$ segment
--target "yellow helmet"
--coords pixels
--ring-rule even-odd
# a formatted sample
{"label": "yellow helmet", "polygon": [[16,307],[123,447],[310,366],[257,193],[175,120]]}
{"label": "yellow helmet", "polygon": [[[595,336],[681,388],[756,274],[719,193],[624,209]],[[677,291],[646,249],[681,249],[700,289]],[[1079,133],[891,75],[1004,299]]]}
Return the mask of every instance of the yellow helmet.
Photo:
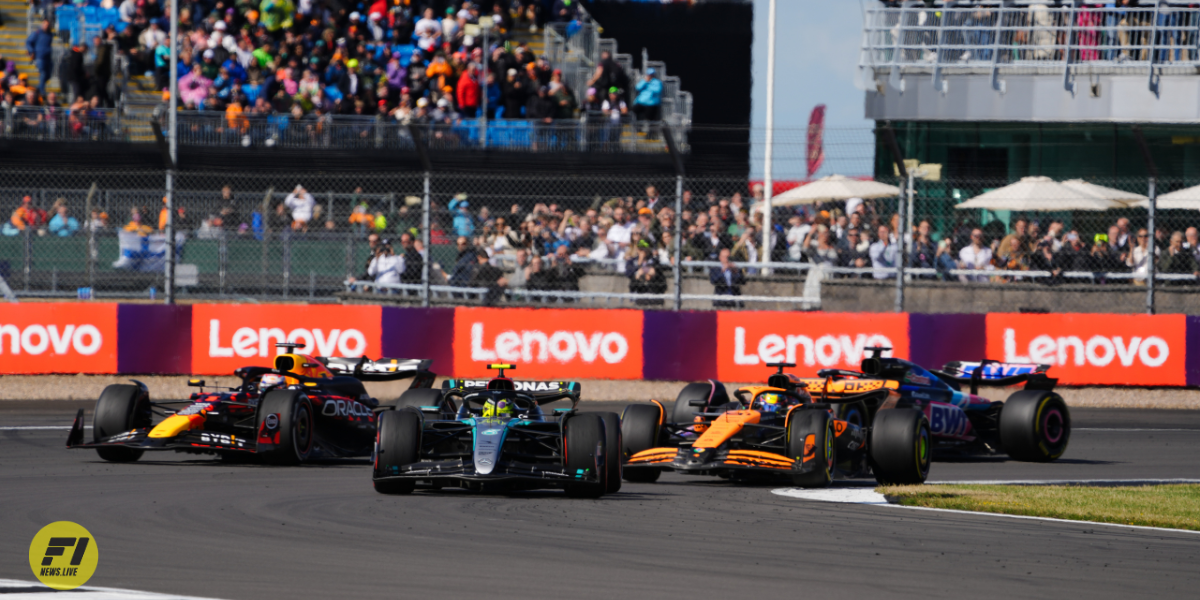
{"label": "yellow helmet", "polygon": [[492,399],[485,402],[482,412],[482,417],[499,417],[503,416],[508,417],[515,416],[516,412],[512,402],[506,399]]}
{"label": "yellow helmet", "polygon": [[758,396],[754,404],[754,408],[760,412],[773,413],[778,411],[783,408],[784,404],[780,395],[776,393],[763,393]]}

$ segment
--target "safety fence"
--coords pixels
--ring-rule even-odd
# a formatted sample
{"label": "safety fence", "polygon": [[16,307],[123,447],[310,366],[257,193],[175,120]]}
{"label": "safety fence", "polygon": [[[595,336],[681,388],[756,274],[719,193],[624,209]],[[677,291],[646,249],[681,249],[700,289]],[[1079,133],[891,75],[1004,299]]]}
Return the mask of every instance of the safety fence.
{"label": "safety fence", "polygon": [[[776,187],[769,251],[762,251],[761,188],[748,179],[656,176],[542,176],[420,173],[278,174],[177,172],[175,180],[175,289],[180,299],[292,299],[310,302],[380,302],[412,305],[597,306],[669,309],[838,310],[843,301],[829,296],[828,287],[854,281],[891,287],[902,300],[906,289],[931,283],[963,289],[1035,288],[1065,298],[1094,293],[1088,312],[1145,312],[1152,266],[1157,289],[1179,293],[1200,287],[1200,215],[1181,194],[1200,181],[1184,177],[1157,179],[1153,236],[1146,178],[1093,178],[1089,183],[1121,195],[1102,207],[1080,205],[1064,183],[1049,181],[1050,195],[1020,209],[963,205],[1015,182],[996,178],[945,177],[915,181],[912,203],[895,196],[792,204],[785,189]],[[162,171],[96,173],[10,170],[0,175],[0,206],[11,217],[0,226],[0,275],[16,297],[157,298],[166,293],[165,185]],[[1016,308],[974,303],[950,310],[989,312]],[[906,182],[880,177],[900,190]]]}
{"label": "safety fence", "polygon": [[296,342],[304,353],[325,356],[412,358],[430,359],[437,374],[456,377],[487,376],[486,364],[499,361],[517,363],[521,379],[722,380],[728,382],[761,381],[771,370],[767,363],[794,362],[796,374],[815,377],[820,369],[858,369],[870,346],[888,348],[887,355],[906,358],[931,369],[949,362],[984,359],[1049,365],[1049,374],[1065,385],[1195,386],[1200,383],[1200,318],[1180,315],[1012,314],[895,314],[708,311],[601,310],[549,308],[404,308],[373,305],[201,304],[171,306],[85,302],[19,304],[0,312],[0,373],[230,374],[239,367],[270,364],[279,342]]}

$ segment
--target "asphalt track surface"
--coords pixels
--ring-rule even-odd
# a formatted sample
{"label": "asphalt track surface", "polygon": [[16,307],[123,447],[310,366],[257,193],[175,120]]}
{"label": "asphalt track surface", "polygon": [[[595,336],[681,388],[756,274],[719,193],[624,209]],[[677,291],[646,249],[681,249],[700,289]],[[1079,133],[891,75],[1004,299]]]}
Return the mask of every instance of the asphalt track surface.
{"label": "asphalt track surface", "polygon": [[[806,501],[771,494],[775,486],[746,487],[706,479],[667,475],[655,484],[625,484],[621,493],[598,500],[570,500],[554,492],[493,496],[455,491],[388,497],[373,492],[366,462],[343,462],[288,468],[225,464],[191,455],[154,453],[133,464],[108,464],[89,451],[65,451],[66,430],[29,428],[68,425],[75,409],[88,403],[0,402],[0,578],[32,580],[27,557],[29,539],[45,524],[59,520],[77,521],[93,532],[100,549],[99,569],[88,585],[230,599],[463,597],[516,598],[872,598],[876,597],[1125,598],[1158,594],[1195,598],[1200,587],[1200,535],[1069,523],[1057,523]],[[1041,466],[990,458],[934,463],[931,480],[1200,478],[1200,411],[1075,409],[1072,444],[1062,461]],[[621,405],[584,402],[584,409],[615,410]]]}

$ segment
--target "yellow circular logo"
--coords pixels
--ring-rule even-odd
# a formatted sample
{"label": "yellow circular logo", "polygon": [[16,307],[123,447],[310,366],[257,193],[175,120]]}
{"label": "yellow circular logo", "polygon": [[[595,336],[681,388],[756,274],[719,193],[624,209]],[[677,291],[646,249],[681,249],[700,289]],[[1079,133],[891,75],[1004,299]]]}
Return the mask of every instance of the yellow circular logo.
{"label": "yellow circular logo", "polygon": [[29,551],[29,560],[32,571],[41,582],[51,588],[58,590],[69,590],[84,585],[92,576],[98,564],[98,546],[93,536],[83,527],[73,522],[59,521],[50,524],[41,529],[32,540]]}

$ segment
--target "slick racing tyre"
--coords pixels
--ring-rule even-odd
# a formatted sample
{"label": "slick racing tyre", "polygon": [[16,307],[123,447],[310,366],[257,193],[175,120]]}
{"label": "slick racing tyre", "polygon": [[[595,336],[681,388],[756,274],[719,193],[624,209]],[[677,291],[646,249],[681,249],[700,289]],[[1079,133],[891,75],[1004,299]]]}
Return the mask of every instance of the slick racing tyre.
{"label": "slick racing tyre", "polygon": [[922,412],[914,409],[889,409],[880,411],[876,414],[870,433],[869,449],[871,464],[877,481],[882,484],[920,484],[926,480],[930,468],[932,442],[928,421]]}
{"label": "slick racing tyre", "polygon": [[1062,398],[1054,392],[1038,390],[1020,390],[1011,395],[1001,408],[999,428],[1001,447],[1011,458],[1022,461],[1045,462],[1052,461],[1062,456],[1069,442],[1071,427],[1069,411]]}
{"label": "slick racing tyre", "polygon": [[598,498],[606,492],[605,472],[596,473],[597,462],[605,451],[605,439],[604,424],[600,416],[594,413],[584,413],[570,418],[564,425],[564,455],[563,460],[566,471],[572,476],[579,475],[587,479],[599,475],[599,483],[582,482],[567,484],[566,491],[568,496],[576,498]]}
{"label": "slick racing tyre", "polygon": [[[622,449],[623,459],[657,446],[659,434],[659,424],[663,410],[656,404],[635,404],[626,407],[621,418]],[[623,474],[625,480],[638,483],[651,483],[659,479],[660,470],[647,468],[635,468],[630,470],[625,470]]]}
{"label": "slick racing tyre", "polygon": [[[97,402],[93,422],[93,440],[98,442],[108,437],[139,428],[151,426],[151,416],[149,399],[139,386],[124,384],[114,384],[106,387]],[[123,447],[101,447],[96,450],[101,459],[111,462],[128,462],[137,461],[143,454],[142,450]]]}
{"label": "slick racing tyre", "polygon": [[801,473],[797,470],[791,475],[794,484],[801,487],[810,488],[827,487],[832,481],[835,456],[833,420],[826,410],[797,410],[792,414],[787,427],[787,456],[796,460],[796,469],[808,462],[815,464],[815,468],[809,472]]}
{"label": "slick racing tyre", "polygon": [[847,422],[865,429],[869,426],[869,414],[865,402],[860,401],[851,403],[836,405],[838,418]]}
{"label": "slick racing tyre", "polygon": [[[714,394],[713,382],[701,382],[691,383],[684,387],[678,395],[673,408],[670,423],[693,423],[696,413],[707,411],[712,407],[707,405]],[[691,400],[703,400],[706,404],[705,408],[689,406]]]}
{"label": "slick racing tyre", "polygon": [[[403,409],[394,411],[385,411],[379,415],[373,477],[383,477],[393,473],[394,469],[418,462],[419,456],[422,421],[421,415],[414,409]],[[374,480],[374,487],[377,492],[385,494],[409,494],[415,489],[415,480]]]}
{"label": "slick racing tyre", "polygon": [[435,389],[423,389],[411,389],[404,391],[401,395],[395,402],[393,408],[397,411],[407,407],[410,407],[420,411],[423,406],[441,406],[441,390]]}
{"label": "slick racing tyre", "polygon": [[299,390],[276,390],[268,393],[260,403],[258,411],[258,430],[261,432],[270,415],[278,415],[276,426],[278,433],[278,441],[271,450],[263,453],[263,458],[269,463],[279,465],[296,465],[306,460],[312,452],[315,442],[315,422],[313,409],[310,400]]}
{"label": "slick racing tyre", "polygon": [[599,413],[604,425],[605,433],[605,494],[617,493],[621,489],[622,481],[622,462],[621,449],[623,445],[620,417],[614,412]]}

